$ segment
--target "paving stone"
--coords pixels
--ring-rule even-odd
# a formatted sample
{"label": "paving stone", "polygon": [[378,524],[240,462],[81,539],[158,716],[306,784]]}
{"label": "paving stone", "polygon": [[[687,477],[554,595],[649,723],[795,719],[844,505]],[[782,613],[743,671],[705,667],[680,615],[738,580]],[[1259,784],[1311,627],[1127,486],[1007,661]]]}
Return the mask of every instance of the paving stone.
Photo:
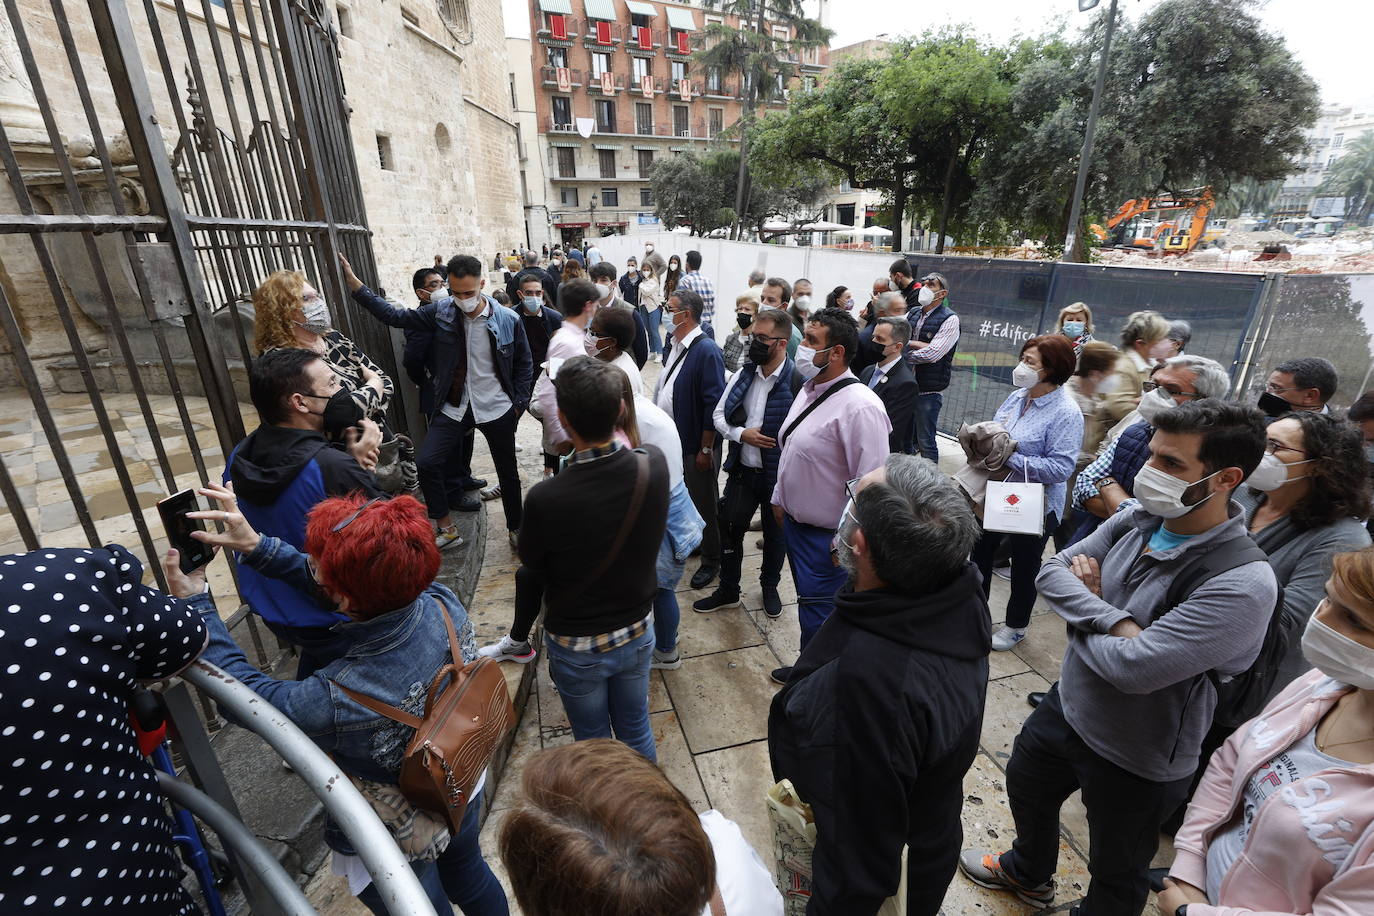
{"label": "paving stone", "polygon": [[767,710],[772,696],[779,688],[768,679],[768,674],[776,665],[775,655],[763,645],[686,659],[680,669],[664,672],[664,679],[693,753],[699,753],[766,737]]}
{"label": "paving stone", "polygon": [[1047,690],[1049,685],[1045,678],[1032,671],[991,681],[988,686],[980,745],[1003,767],[1010,754],[1013,740],[1020,730],[1025,718],[1031,711],[1024,698],[1028,692]]}
{"label": "paving stone", "polygon": [[775,870],[772,848],[772,830],[765,803],[766,793],[773,785],[766,740],[753,742],[697,755],[696,762],[710,806],[738,824],[743,834],[771,870]]}
{"label": "paving stone", "polygon": [[659,767],[688,799],[694,810],[700,812],[710,806],[692,754],[689,750],[676,714],[672,710],[650,715],[651,725],[654,734]]}
{"label": "paving stone", "polygon": [[800,654],[800,629],[796,604],[783,604],[781,615],[777,618],[770,618],[761,610],[750,610],[749,615],[755,626],[763,635],[765,642],[778,660],[778,665],[789,665],[794,663]]}
{"label": "paving stone", "polygon": [[684,615],[692,615],[690,626],[679,626],[679,649],[684,658],[763,644],[764,637],[743,608],[724,609],[708,613],[697,613],[688,605],[683,608]]}

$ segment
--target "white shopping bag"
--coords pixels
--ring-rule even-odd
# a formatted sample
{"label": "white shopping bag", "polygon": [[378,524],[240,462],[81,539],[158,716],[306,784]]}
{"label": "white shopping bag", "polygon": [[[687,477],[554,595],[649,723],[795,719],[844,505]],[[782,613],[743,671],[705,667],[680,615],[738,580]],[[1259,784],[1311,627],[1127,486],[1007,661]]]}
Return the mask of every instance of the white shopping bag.
{"label": "white shopping bag", "polygon": [[986,486],[983,510],[983,526],[986,531],[1040,536],[1044,533],[1045,511],[1044,484],[1009,480],[1005,481],[989,481]]}

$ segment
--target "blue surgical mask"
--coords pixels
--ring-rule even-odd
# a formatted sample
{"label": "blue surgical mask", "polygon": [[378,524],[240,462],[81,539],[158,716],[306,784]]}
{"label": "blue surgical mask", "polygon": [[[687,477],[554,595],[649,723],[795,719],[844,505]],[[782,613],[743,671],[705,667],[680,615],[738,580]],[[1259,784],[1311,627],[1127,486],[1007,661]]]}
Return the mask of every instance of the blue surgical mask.
{"label": "blue surgical mask", "polygon": [[1064,322],[1062,328],[1064,336],[1072,339],[1076,339],[1082,335],[1085,329],[1085,322],[1074,320]]}
{"label": "blue surgical mask", "polygon": [[540,297],[531,296],[522,298],[522,304],[528,313],[533,314],[537,312],[542,304],[542,300]]}

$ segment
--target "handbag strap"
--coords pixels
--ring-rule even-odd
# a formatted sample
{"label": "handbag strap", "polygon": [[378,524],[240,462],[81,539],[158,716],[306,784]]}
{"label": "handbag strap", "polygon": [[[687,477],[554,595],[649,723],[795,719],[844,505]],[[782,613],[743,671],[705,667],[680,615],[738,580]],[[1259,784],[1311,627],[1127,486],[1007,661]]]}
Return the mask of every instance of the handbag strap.
{"label": "handbag strap", "polygon": [[712,916],[727,916],[726,910],[718,883],[713,888],[712,895],[709,901],[709,910]]}
{"label": "handbag strap", "polygon": [[[565,593],[565,600],[571,602],[581,597],[582,593],[600,578],[614,563],[640,513],[647,489],[649,474],[649,461],[647,453],[635,448],[633,452],[636,458],[636,471],[634,487],[629,505],[615,538],[596,569],[578,586],[569,593]],[[572,594],[572,599],[566,599],[566,594]]]}
{"label": "handbag strap", "polygon": [[851,377],[838,381],[824,392],[803,411],[787,428],[782,431],[777,440],[780,448],[792,431],[806,419],[808,415],[835,393],[853,384],[859,384],[859,379]]}
{"label": "handbag strap", "polygon": [[[383,702],[371,696],[359,692],[331,678],[331,682],[356,703],[384,717],[401,723],[418,730],[424,722],[422,718],[399,708]],[[452,619],[443,600],[436,597],[446,626],[452,660],[454,664],[459,666],[463,665],[460,645]]]}

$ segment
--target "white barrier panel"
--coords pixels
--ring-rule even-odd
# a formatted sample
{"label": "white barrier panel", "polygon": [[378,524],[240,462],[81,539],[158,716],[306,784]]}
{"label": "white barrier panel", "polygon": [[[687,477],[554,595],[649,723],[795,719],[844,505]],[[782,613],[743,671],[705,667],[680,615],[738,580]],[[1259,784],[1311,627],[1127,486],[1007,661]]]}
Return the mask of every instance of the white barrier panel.
{"label": "white barrier panel", "polygon": [[780,276],[790,283],[799,278],[811,279],[813,287],[813,308],[823,306],[827,294],[838,285],[849,286],[859,303],[867,303],[875,279],[887,276],[887,267],[901,254],[773,245],[697,237],[668,231],[627,236],[610,236],[593,240],[603,255],[623,273],[627,257],[632,256],[642,260],[646,243],[651,242],[666,261],[675,255],[682,259],[684,272],[686,251],[700,251],[703,258],[702,272],[711,282],[716,292],[716,315],[714,329],[717,342],[723,342],[733,326],[734,299],[745,290],[749,273],[757,267],[770,276]]}

